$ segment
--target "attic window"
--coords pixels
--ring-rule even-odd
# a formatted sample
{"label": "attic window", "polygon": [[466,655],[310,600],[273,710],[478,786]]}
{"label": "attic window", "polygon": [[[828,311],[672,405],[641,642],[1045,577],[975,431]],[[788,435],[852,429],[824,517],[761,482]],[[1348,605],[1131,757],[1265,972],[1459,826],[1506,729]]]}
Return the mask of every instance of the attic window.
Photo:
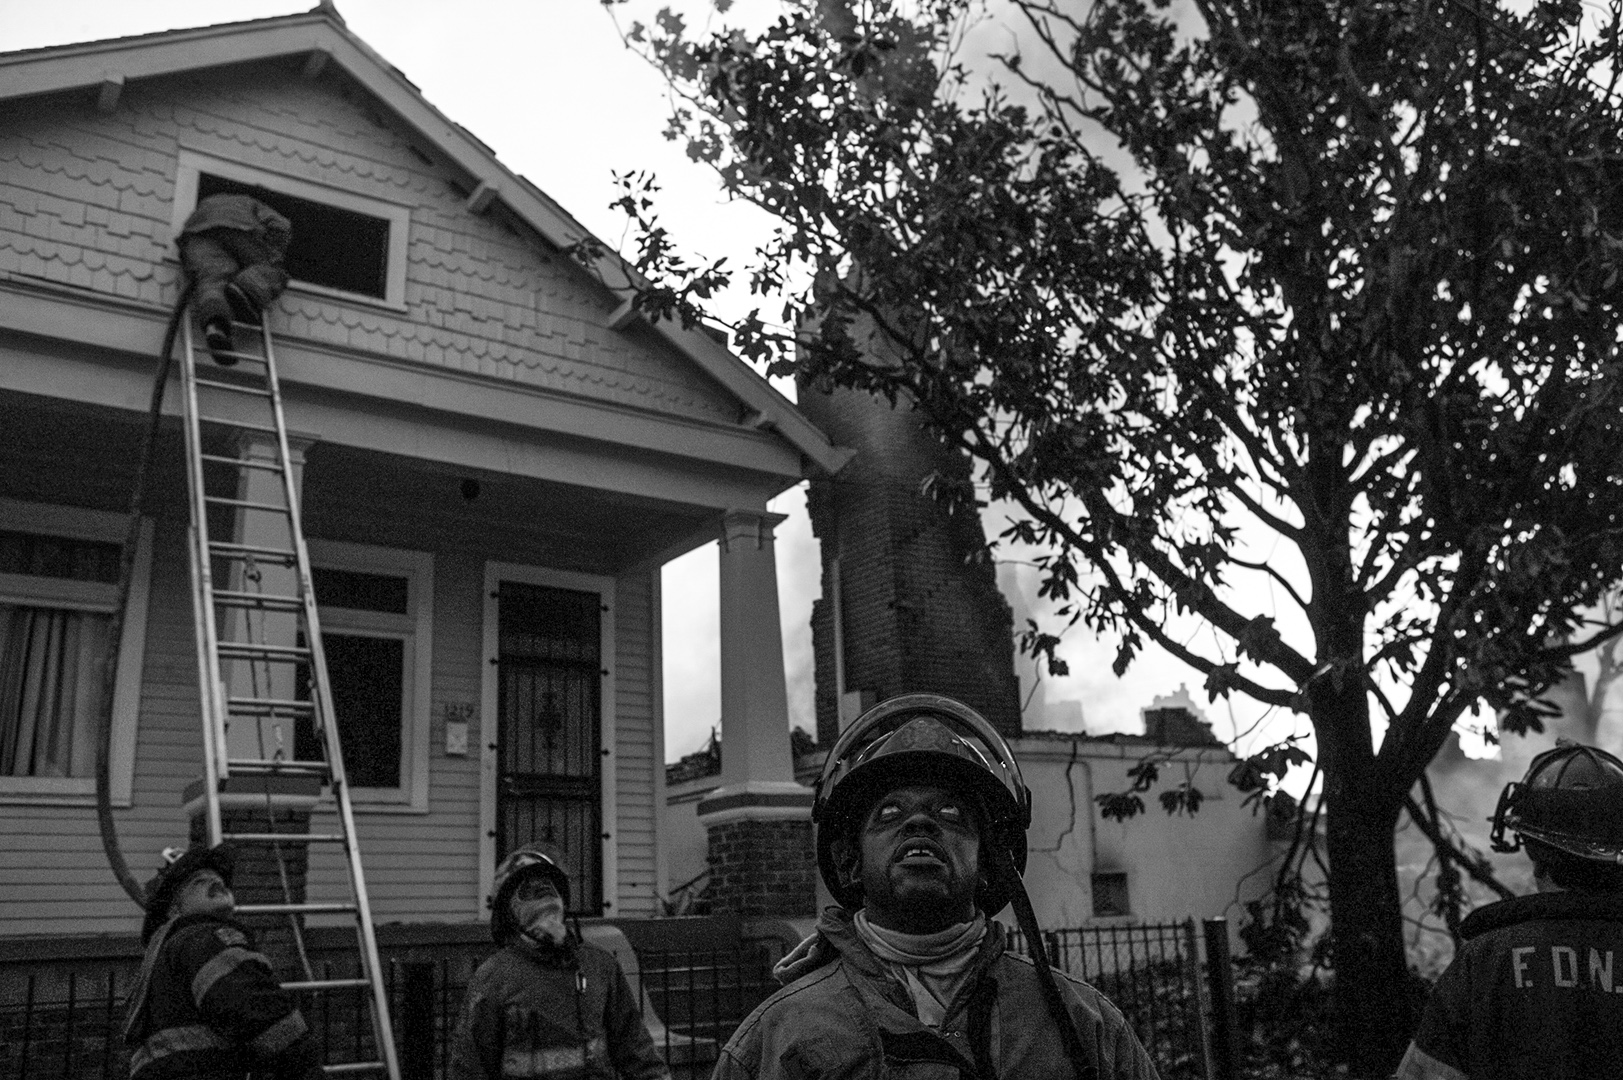
{"label": "attic window", "polygon": [[285,266],[296,289],[317,294],[405,309],[404,299],[410,207],[344,189],[268,171],[183,149],[179,153],[172,221],[176,236],[200,198],[219,193],[244,193],[259,199],[289,219],[293,229]]}
{"label": "attic window", "polygon": [[293,280],[380,299],[386,298],[390,221],[203,172],[198,179],[198,200],[220,193],[247,194],[271,207],[289,220],[293,229],[284,267]]}

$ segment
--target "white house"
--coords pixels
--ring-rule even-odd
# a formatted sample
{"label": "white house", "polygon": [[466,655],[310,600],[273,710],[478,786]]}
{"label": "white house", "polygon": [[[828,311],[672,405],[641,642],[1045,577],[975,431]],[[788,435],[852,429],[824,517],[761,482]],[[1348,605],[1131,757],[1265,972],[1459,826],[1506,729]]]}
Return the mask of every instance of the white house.
{"label": "white house", "polygon": [[[830,474],[846,457],[707,330],[644,321],[612,286],[627,279],[613,258],[581,267],[566,250],[587,234],[570,216],[432,104],[325,6],[311,13],[0,55],[0,937],[133,931],[139,914],[113,880],[98,840],[92,774],[96,682],[156,354],[181,284],[174,237],[200,194],[253,190],[294,219],[293,284],[269,315],[302,474],[301,507],[314,558],[349,770],[358,788],[358,831],[378,922],[432,923],[477,920],[493,863],[506,849],[538,837],[566,846],[581,885],[580,908],[618,916],[651,915],[667,886],[659,835],[663,788],[660,565],[721,535],[723,723],[730,745],[759,748],[738,758],[733,817],[789,781],[769,499],[805,476]],[[113,815],[131,866],[144,875],[187,830],[181,792],[200,773],[201,750],[176,401],[170,393],[120,654],[112,758]],[[337,855],[312,854],[311,887],[339,875]],[[211,436],[222,453],[255,452],[222,429]],[[273,732],[292,751],[302,734]]]}

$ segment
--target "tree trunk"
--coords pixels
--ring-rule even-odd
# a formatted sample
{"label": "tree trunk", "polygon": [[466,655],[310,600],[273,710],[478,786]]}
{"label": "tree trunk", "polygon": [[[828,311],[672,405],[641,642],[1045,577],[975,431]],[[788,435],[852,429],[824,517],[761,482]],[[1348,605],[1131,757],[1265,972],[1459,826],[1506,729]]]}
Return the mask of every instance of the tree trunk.
{"label": "tree trunk", "polygon": [[[1401,804],[1380,792],[1375,782],[1366,701],[1347,700],[1363,693],[1360,686],[1355,692],[1330,694],[1341,708],[1340,724],[1315,719],[1324,773],[1337,1044],[1354,1077],[1388,1077],[1395,1069],[1412,1034],[1413,1007],[1403,934],[1400,893],[1396,873],[1394,832]],[[1363,711],[1362,724],[1353,714]]]}

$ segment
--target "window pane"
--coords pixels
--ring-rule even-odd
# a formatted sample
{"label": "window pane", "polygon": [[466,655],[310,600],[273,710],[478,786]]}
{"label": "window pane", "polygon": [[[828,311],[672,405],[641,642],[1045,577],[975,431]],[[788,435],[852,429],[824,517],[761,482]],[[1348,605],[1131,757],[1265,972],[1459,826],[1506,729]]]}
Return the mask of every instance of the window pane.
{"label": "window pane", "polygon": [[[405,641],[397,638],[381,638],[328,632],[322,636],[346,772],[351,787],[399,788],[402,740]],[[295,752],[300,761],[324,758],[311,724],[305,721],[298,726]],[[301,671],[301,698],[308,698],[308,675]]]}
{"label": "window pane", "polygon": [[108,615],[5,604],[0,604],[0,776],[35,777],[91,777],[94,770],[94,737],[102,694],[101,664],[105,658],[111,621]]}
{"label": "window pane", "polygon": [[1130,914],[1128,899],[1128,883],[1127,874],[1120,872],[1103,872],[1092,874],[1093,914],[1098,917],[1125,916]]}
{"label": "window pane", "polygon": [[408,614],[409,580],[405,577],[314,567],[312,571],[312,580],[318,604],[323,607],[337,607],[400,614]]}
{"label": "window pane", "polygon": [[17,531],[0,530],[0,572],[70,580],[115,583],[119,580],[121,544]]}

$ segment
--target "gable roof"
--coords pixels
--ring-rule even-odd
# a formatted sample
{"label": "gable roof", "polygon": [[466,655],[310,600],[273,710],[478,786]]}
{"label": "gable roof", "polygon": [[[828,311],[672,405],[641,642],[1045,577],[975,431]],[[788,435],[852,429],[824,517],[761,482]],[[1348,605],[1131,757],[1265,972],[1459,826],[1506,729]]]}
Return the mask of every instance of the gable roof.
{"label": "gable roof", "polygon": [[[348,29],[332,4],[325,2],[306,13],[0,54],[0,100],[94,88],[104,109],[112,107],[126,82],[248,62],[303,56],[307,73],[314,74],[331,62],[342,70],[467,177],[470,209],[481,212],[496,200],[548,242],[562,249],[595,237],[539,188],[498,161],[493,150],[428,102],[414,83]],[[685,328],[670,320],[660,320],[651,329],[750,409],[750,426],[775,429],[818,473],[833,474],[849,460],[853,452],[836,446],[767,381],[701,327]],[[636,270],[600,242],[595,245],[601,253],[586,266],[601,280],[642,281]],[[627,302],[611,326],[621,330],[632,318]]]}

